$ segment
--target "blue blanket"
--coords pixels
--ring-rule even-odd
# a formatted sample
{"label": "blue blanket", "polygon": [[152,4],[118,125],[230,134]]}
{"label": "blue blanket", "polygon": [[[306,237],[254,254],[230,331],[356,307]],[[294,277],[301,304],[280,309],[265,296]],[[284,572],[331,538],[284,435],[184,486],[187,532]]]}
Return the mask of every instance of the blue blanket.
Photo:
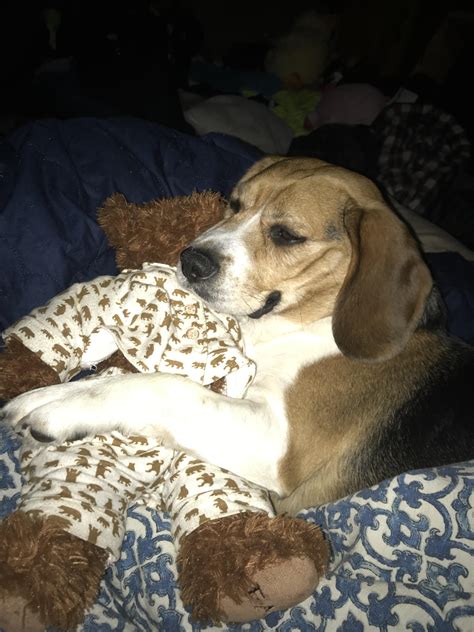
{"label": "blue blanket", "polygon": [[[0,145],[0,330],[72,283],[115,272],[114,256],[95,220],[97,209],[108,195],[119,190],[133,203],[213,188],[226,196],[238,178],[259,155],[256,150],[234,139],[214,134],[198,139],[153,124],[131,119],[79,119],[61,122],[47,120],[25,126]],[[232,626],[228,629],[252,631],[279,630],[362,632],[373,630],[453,631],[474,629],[474,462],[402,475],[327,506],[305,510],[300,516],[323,525],[333,549],[330,571],[313,596],[299,606],[245,626]],[[83,632],[152,631],[176,632],[221,629],[194,625],[182,605],[176,583],[175,551],[169,528],[169,517],[152,507],[130,507],[127,519],[127,532],[120,561],[106,572],[97,602],[79,631]],[[430,256],[429,262],[448,303],[451,331],[474,341],[474,294],[472,265],[452,253]],[[0,426],[0,519],[15,509],[21,488],[16,441]]]}
{"label": "blue blanket", "polygon": [[0,145],[0,330],[27,313],[73,283],[100,275],[115,273],[114,255],[96,221],[97,209],[110,194],[121,191],[130,202],[142,203],[154,198],[170,197],[210,189],[228,194],[234,183],[259,155],[258,151],[235,139],[217,134],[210,134],[201,139],[182,134],[155,124],[135,119],[76,119],[63,122],[51,120],[33,123],[19,130]]}

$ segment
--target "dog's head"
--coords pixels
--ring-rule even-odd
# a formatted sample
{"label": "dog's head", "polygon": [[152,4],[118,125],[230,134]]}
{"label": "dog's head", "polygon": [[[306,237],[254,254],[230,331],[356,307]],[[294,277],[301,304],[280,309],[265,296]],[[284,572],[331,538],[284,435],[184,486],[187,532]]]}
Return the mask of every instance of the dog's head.
{"label": "dog's head", "polygon": [[332,315],[334,336],[341,351],[350,356],[367,359],[388,358],[402,347],[419,322],[432,287],[431,276],[421,256],[415,240],[406,226],[385,204],[377,187],[364,177],[316,159],[268,157],[255,164],[236,185],[230,197],[228,217],[199,237],[182,252],[178,275],[182,283],[203,297],[213,308],[239,317],[264,318],[276,313],[305,324]]}

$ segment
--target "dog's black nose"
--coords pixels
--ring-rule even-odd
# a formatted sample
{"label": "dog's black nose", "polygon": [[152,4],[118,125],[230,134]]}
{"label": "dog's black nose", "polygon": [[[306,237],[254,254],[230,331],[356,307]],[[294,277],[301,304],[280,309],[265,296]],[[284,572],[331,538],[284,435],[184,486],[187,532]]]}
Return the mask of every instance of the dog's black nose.
{"label": "dog's black nose", "polygon": [[180,256],[182,271],[188,281],[193,282],[209,279],[219,271],[219,265],[210,252],[205,250],[191,247],[189,247],[182,251]]}

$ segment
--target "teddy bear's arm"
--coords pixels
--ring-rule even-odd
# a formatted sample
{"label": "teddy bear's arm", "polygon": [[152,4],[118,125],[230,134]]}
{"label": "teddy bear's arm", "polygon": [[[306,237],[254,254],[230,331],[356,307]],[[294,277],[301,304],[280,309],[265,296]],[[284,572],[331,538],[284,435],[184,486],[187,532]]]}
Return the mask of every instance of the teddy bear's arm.
{"label": "teddy bear's arm", "polygon": [[[117,284],[120,284],[121,277],[102,276],[85,283],[77,283],[51,299],[48,303],[35,309],[5,330],[2,335],[7,344],[13,339],[20,341],[27,348],[33,352],[56,372],[61,382],[68,381],[82,369],[81,361],[91,342],[91,335],[95,328],[100,326],[110,310]],[[42,386],[37,383],[35,387]]]}

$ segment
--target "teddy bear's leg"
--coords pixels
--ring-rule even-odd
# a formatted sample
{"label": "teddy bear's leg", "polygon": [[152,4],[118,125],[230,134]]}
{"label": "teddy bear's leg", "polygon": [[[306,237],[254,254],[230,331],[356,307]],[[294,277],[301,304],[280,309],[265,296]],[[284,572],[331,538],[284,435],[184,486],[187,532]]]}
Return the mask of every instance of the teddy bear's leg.
{"label": "teddy bear's leg", "polygon": [[260,618],[273,611],[296,605],[311,594],[326,568],[329,557],[329,547],[319,527],[302,520],[275,515],[268,491],[221,468],[202,461],[182,452],[176,452],[171,461],[168,476],[162,484],[163,502],[172,515],[171,529],[179,551],[177,560],[182,599],[184,604],[192,608],[192,617],[197,620],[230,621],[241,622]]}
{"label": "teddy bear's leg", "polygon": [[29,349],[21,342],[14,338],[10,338],[7,342],[4,350],[0,352],[0,400],[6,401],[12,399],[18,395],[33,389],[59,383],[60,381],[58,374],[53,368],[41,360],[39,356]]}
{"label": "teddy bear's leg", "polygon": [[[16,625],[18,620],[18,609],[25,606],[33,624],[41,621],[44,626],[51,625],[63,630],[73,629],[83,620],[85,611],[91,607],[96,599],[100,581],[105,571],[108,553],[91,543],[82,540],[65,531],[63,522],[56,517],[36,518],[18,510],[0,523],[0,599],[11,611],[11,626]],[[3,609],[2,614],[3,618],[10,615]]]}
{"label": "teddy bear's leg", "polygon": [[181,539],[178,563],[183,602],[192,608],[193,618],[202,621],[211,620],[216,621],[243,622],[261,618],[274,611],[285,609],[301,602],[313,592],[327,567],[329,559],[329,546],[318,526],[303,520],[281,516],[273,517],[257,512],[245,512],[206,522],[192,532]]}

